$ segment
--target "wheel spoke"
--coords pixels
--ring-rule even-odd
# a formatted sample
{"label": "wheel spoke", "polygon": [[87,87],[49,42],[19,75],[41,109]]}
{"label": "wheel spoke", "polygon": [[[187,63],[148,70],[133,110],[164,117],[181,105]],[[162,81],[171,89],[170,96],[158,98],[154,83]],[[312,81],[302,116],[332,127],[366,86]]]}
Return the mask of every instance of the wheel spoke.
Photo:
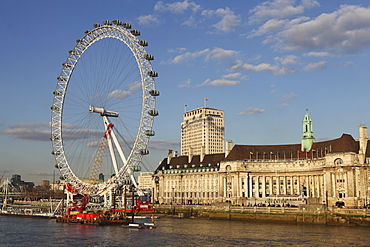
{"label": "wheel spoke", "polygon": [[[56,164],[65,180],[82,193],[91,194],[99,194],[130,179],[132,184],[137,185],[133,175],[134,168],[140,164],[143,155],[148,153],[147,146],[149,139],[148,131],[152,130],[155,113],[155,98],[159,95],[155,89],[154,77],[158,74],[152,70],[150,61],[154,57],[146,53],[143,45],[147,45],[146,41],[139,40],[134,34],[138,34],[123,27],[120,21],[116,24],[97,25],[94,29],[86,32],[84,37],[78,40],[76,46],[71,50],[59,76],[55,92],[52,108],[52,133],[53,153],[56,160]],[[106,134],[108,122],[114,125],[106,143],[110,148],[102,149],[102,139]],[[96,173],[102,173],[109,178],[104,181],[92,181],[91,176],[96,178]]]}

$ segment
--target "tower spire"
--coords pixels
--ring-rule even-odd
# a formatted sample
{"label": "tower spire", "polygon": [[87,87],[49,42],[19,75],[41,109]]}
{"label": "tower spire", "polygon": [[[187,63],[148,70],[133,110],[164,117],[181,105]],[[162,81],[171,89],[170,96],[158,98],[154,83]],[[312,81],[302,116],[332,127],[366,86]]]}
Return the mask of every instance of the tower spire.
{"label": "tower spire", "polygon": [[303,152],[307,152],[311,150],[314,140],[315,139],[313,134],[312,121],[309,114],[308,113],[308,108],[306,108],[306,113],[302,122],[303,129],[301,151]]}

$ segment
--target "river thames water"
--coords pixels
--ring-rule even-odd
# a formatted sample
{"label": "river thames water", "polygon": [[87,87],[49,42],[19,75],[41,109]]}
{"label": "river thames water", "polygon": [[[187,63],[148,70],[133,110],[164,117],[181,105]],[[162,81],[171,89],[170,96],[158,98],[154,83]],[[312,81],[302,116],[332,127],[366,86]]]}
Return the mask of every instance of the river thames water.
{"label": "river thames water", "polygon": [[366,227],[358,227],[288,224],[219,220],[197,219],[181,219],[165,217],[156,220],[156,229],[130,229],[117,226],[94,226],[58,223],[51,219],[28,218],[7,216],[0,216],[0,246],[370,246],[370,229]]}

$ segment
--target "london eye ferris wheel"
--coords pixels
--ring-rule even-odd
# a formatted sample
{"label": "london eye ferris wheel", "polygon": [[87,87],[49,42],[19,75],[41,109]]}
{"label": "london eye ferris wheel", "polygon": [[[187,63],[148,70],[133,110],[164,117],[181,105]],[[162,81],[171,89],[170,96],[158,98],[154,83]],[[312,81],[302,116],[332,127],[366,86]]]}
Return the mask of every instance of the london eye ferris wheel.
{"label": "london eye ferris wheel", "polygon": [[149,153],[147,147],[150,137],[155,134],[152,128],[154,117],[159,114],[155,108],[156,98],[159,94],[155,87],[154,78],[159,75],[152,68],[151,61],[155,58],[144,49],[149,44],[144,40],[139,40],[140,31],[131,28],[130,24],[124,23],[119,20],[110,21],[106,20],[101,24],[95,24],[93,30],[86,30],[83,37],[76,40],[76,44],[69,54],[58,77],[52,107],[51,129],[52,151],[56,161],[56,166],[60,171],[63,180],[81,194],[102,195],[114,187],[124,184],[131,184],[138,188],[134,175],[140,166],[142,157]]}

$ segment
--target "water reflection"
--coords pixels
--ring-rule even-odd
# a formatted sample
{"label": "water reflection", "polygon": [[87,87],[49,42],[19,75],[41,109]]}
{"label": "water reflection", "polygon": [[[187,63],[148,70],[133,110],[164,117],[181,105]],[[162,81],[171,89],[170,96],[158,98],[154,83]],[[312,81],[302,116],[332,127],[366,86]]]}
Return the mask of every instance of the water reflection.
{"label": "water reflection", "polygon": [[220,220],[196,219],[180,219],[165,217],[156,221],[157,229],[129,229],[118,226],[98,226],[78,225],[57,223],[53,220],[0,216],[0,246],[367,246],[370,240],[368,227],[354,227],[286,224]]}

